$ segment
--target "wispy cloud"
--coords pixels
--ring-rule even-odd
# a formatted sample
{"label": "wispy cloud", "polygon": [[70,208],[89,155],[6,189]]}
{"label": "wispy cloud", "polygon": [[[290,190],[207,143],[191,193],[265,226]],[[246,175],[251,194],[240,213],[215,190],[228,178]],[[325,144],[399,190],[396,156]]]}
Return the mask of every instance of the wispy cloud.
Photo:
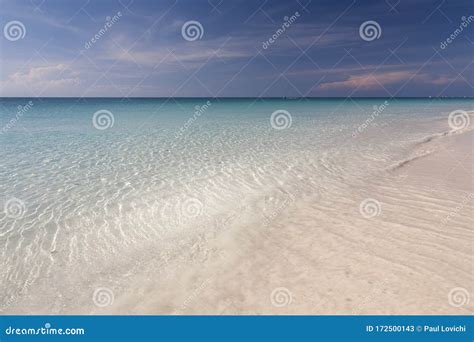
{"label": "wispy cloud", "polygon": [[24,96],[27,94],[32,95],[36,95],[43,92],[47,89],[55,91],[63,92],[65,87],[77,86],[81,84],[80,73],[69,68],[62,64],[43,67],[32,67],[22,73],[22,71],[16,72],[11,75],[4,81],[0,82],[0,86],[9,94],[13,91],[19,92]]}
{"label": "wispy cloud", "polygon": [[341,81],[332,81],[320,84],[319,88],[324,90],[347,89],[358,89],[365,90],[378,89],[385,86],[411,81],[417,83],[422,83],[434,85],[446,85],[453,81],[456,78],[443,75],[440,76],[423,73],[418,74],[414,71],[392,71],[386,72],[367,73],[362,75],[350,76],[346,79]]}
{"label": "wispy cloud", "polygon": [[[341,96],[355,89],[365,90],[365,95],[376,94],[380,88],[389,86],[396,92],[399,85],[414,96],[442,94],[471,95],[473,90],[467,82],[454,82],[461,72],[468,79],[472,37],[468,31],[453,44],[433,58],[433,48],[452,31],[452,24],[443,16],[432,16],[421,25],[420,17],[429,15],[419,2],[408,3],[391,12],[385,3],[374,5],[362,3],[351,7],[352,0],[324,3],[312,1],[304,4],[275,0],[261,7],[230,1],[211,4],[206,0],[183,2],[168,1],[152,2],[131,1],[128,8],[118,1],[87,2],[74,0],[63,3],[42,2],[38,11],[34,12],[34,1],[2,0],[2,21],[17,20],[24,22],[27,33],[25,39],[14,42],[0,39],[2,67],[1,95],[41,94],[46,96],[75,95],[105,96],[130,92],[134,95],[172,96],[198,96],[212,92],[224,96],[241,96],[246,95],[285,96],[290,91],[317,96]],[[382,30],[381,38],[369,43],[359,37],[359,25],[366,20],[378,20]],[[203,38],[196,41],[186,41],[181,34],[182,25],[189,20],[198,20],[204,28]],[[84,47],[106,23],[106,18],[118,12],[123,11],[123,17],[89,48]],[[262,46],[296,10],[302,15],[265,50]],[[452,19],[464,15],[470,7],[469,0],[462,0],[455,6],[443,6],[443,13]]]}

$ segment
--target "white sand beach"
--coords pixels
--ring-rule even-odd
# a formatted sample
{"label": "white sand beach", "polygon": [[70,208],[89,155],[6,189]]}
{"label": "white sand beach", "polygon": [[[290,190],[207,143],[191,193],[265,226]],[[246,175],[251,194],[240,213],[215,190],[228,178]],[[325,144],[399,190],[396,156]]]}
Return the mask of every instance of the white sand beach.
{"label": "white sand beach", "polygon": [[[176,249],[181,257],[167,267],[166,275],[152,262],[143,269],[142,277],[135,278],[129,284],[131,291],[116,294],[114,306],[93,313],[188,314],[468,314],[474,313],[474,304],[465,297],[474,292],[473,271],[473,160],[474,133],[469,131],[456,134],[441,135],[415,144],[404,162],[382,171],[360,187],[342,184],[337,193],[316,195],[309,193],[294,198],[284,185],[262,201],[256,201],[254,205],[239,207],[231,214],[218,220],[223,232],[218,236],[201,235],[190,250]],[[359,205],[366,198],[374,199],[380,203],[380,208],[367,208],[368,215],[376,210],[376,217],[365,218],[360,214]],[[308,175],[301,175],[300,181],[303,189],[312,180]],[[256,217],[255,210],[274,212],[266,217]]]}
{"label": "white sand beach", "polygon": [[[122,116],[123,128],[107,132],[72,126],[27,140],[23,135],[3,141],[5,166],[1,190],[20,199],[21,216],[0,216],[1,251],[0,311],[9,314],[346,314],[473,314],[473,192],[473,152],[474,134],[469,125],[456,131],[449,128],[447,116],[453,107],[470,108],[470,102],[395,100],[379,115],[367,116],[379,100],[361,100],[359,113],[351,103],[344,107],[338,102],[313,102],[269,101],[247,110],[248,102],[229,102],[211,108],[179,137],[174,134],[183,121],[173,119],[177,105],[170,106],[164,113],[174,113],[168,121],[156,114],[146,129],[138,129],[136,116]],[[292,113],[293,124],[282,131],[271,126],[268,115],[274,106],[285,107]],[[151,104],[139,102],[129,108],[147,113]],[[222,115],[228,111],[241,113],[230,116]]]}

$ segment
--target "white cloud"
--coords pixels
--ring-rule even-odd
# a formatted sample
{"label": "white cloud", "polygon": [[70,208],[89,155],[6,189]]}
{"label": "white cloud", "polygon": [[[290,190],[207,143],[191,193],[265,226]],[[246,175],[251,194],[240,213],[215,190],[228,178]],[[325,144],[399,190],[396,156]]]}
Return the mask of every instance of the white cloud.
{"label": "white cloud", "polygon": [[40,95],[47,90],[50,90],[62,92],[68,88],[81,84],[79,72],[73,70],[62,64],[58,64],[53,66],[48,66],[32,67],[25,71],[18,71],[8,76],[8,78],[0,83],[2,90],[2,95],[7,96],[11,93],[18,93],[29,96],[33,95],[35,96]]}

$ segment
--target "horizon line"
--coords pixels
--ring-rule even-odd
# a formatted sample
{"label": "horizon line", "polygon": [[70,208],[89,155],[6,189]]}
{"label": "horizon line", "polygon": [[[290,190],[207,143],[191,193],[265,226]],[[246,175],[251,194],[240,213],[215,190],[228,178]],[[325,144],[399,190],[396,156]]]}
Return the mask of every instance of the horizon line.
{"label": "horizon line", "polygon": [[310,97],[275,96],[263,97],[241,96],[223,96],[219,97],[205,96],[180,96],[176,97],[172,96],[141,96],[127,97],[105,96],[0,96],[0,99],[13,99],[17,98],[30,99],[74,99],[285,99],[289,100],[308,99],[474,99],[474,96],[402,96],[398,97],[382,96],[358,96],[354,97],[350,96],[346,97],[342,96]]}

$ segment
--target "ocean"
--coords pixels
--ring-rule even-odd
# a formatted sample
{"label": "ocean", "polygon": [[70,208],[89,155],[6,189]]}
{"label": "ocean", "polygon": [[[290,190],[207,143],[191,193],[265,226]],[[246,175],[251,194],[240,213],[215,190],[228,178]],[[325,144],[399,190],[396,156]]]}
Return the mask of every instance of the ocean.
{"label": "ocean", "polygon": [[[449,114],[456,110],[473,111],[473,99],[406,99],[402,98],[326,99],[181,98],[177,99],[134,98],[128,99],[98,98],[1,98],[0,103],[0,252],[0,311],[49,313],[88,312],[101,306],[90,299],[98,288],[111,288],[117,302],[122,291],[133,292],[132,280],[139,274],[142,282],[166,281],[176,269],[184,255],[192,255],[187,260],[205,264],[214,250],[213,244],[228,230],[238,231],[240,224],[254,232],[271,227],[284,215],[286,208],[303,209],[307,203],[317,204],[312,210],[331,228],[334,209],[349,222],[359,214],[359,201],[372,197],[370,190],[380,184],[391,185],[390,171],[425,152],[413,149],[425,141],[451,131],[456,123]],[[172,312],[177,307],[166,307],[163,312]]]}

